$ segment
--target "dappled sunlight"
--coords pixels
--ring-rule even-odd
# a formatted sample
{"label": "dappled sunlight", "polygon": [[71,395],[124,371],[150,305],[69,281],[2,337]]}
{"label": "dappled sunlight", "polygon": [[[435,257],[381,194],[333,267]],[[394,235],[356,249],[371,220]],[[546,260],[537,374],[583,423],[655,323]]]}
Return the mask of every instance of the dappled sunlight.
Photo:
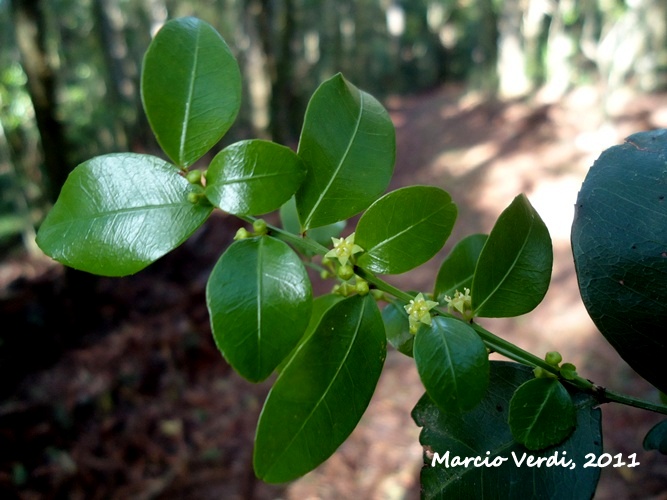
{"label": "dappled sunlight", "polygon": [[[405,289],[431,291],[440,263],[457,240],[476,232],[489,232],[498,216],[518,194],[525,193],[548,227],[554,245],[554,264],[550,288],[541,304],[528,314],[514,319],[479,319],[489,330],[537,355],[553,350],[560,351],[566,361],[576,365],[581,375],[605,387],[652,399],[657,393],[632,371],[600,334],[587,313],[580,297],[570,243],[570,233],[577,195],[590,166],[606,148],[619,144],[631,133],[667,126],[667,96],[663,94],[640,96],[624,101],[617,95],[613,114],[605,113],[604,96],[599,88],[585,85],[558,100],[548,101],[545,96],[538,96],[534,103],[520,100],[506,102],[484,101],[477,95],[455,88],[446,88],[432,95],[392,103],[398,135],[398,155],[395,187],[417,183],[437,185],[450,192],[459,207],[459,217],[450,240],[443,251],[425,265],[405,275],[390,277],[391,282]],[[605,450],[611,453],[638,453],[639,460],[648,464],[647,470],[653,470],[660,465],[651,454],[640,450],[641,436],[631,436],[622,428],[628,421],[640,417],[634,409],[608,405],[605,409]],[[615,493],[624,495],[632,478],[619,479],[619,474],[605,471],[596,498],[613,498]],[[646,421],[657,421],[658,416],[644,415]]]}

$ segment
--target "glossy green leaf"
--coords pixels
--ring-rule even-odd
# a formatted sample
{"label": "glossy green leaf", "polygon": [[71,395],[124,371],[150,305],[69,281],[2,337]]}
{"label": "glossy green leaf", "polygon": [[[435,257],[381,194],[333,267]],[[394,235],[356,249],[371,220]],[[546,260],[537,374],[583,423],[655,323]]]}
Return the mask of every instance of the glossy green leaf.
{"label": "glossy green leaf", "polygon": [[667,371],[664,366],[667,353],[667,233],[667,129],[631,135],[624,145],[612,147],[604,152],[589,171],[583,184],[577,200],[571,240],[580,292],[587,311],[600,331],[621,356],[632,368],[662,391],[667,393]]}
{"label": "glossy green leaf", "polygon": [[248,140],[238,142],[229,146],[216,155],[209,166],[206,176],[206,195],[212,204],[229,213],[237,215],[261,215],[278,209],[294,194],[305,176],[305,168],[302,161],[291,149],[268,141],[258,140]]}
{"label": "glossy green leaf", "polygon": [[663,420],[654,426],[646,435],[643,442],[643,446],[645,450],[656,450],[663,455],[667,455],[667,420]]}
{"label": "glossy green leaf", "polygon": [[178,168],[153,156],[126,153],[96,157],[81,164],[72,171],[64,185],[56,203],[44,221],[37,235],[37,243],[46,254],[65,265],[94,274],[109,276],[122,276],[136,273],[181,244],[207,219],[212,210],[211,204],[189,202],[188,196],[201,195],[201,187],[190,185],[179,173]]}
{"label": "glossy green leaf", "polygon": [[518,195],[499,217],[486,242],[479,257],[471,288],[473,315],[480,317],[512,317],[527,313],[536,307],[542,300],[547,291],[550,282],[553,260],[553,251],[550,237],[547,228],[528,200],[524,195]]}
{"label": "glossy green leaf", "polygon": [[384,322],[387,339],[392,346],[405,355],[413,357],[413,346],[415,335],[411,334],[409,330],[409,323],[408,314],[402,305],[395,303],[389,303],[382,311],[382,317]]}
{"label": "glossy green leaf", "polygon": [[388,113],[377,100],[370,95],[358,89],[338,74],[320,85],[309,102],[297,152],[305,162],[307,169],[306,179],[295,196],[302,231],[347,219],[367,208],[387,188],[393,172],[395,157],[395,131]]}
{"label": "glossy green leaf", "polygon": [[475,234],[467,237],[458,242],[442,263],[435,282],[434,295],[438,301],[443,302],[445,296],[453,297],[456,291],[463,293],[465,288],[471,289],[473,277],[479,256],[488,236],[484,234]]}
{"label": "glossy green leaf", "polygon": [[390,192],[372,204],[360,219],[355,232],[355,242],[366,251],[358,260],[359,265],[376,273],[391,274],[403,273],[424,263],[432,257],[440,250],[451,233],[457,214],[457,209],[448,193],[438,188],[425,186],[411,186]]}
{"label": "glossy green leaf", "polygon": [[371,398],[380,375],[386,354],[385,334],[380,313],[373,298],[369,295],[365,297],[353,296],[335,304],[324,315],[315,331],[285,367],[270,392],[261,413],[256,434],[254,454],[254,469],[258,478],[271,483],[290,481],[312,470],[329,457],[345,440],[357,425]]}
{"label": "glossy green leaf", "polygon": [[[346,221],[340,221],[328,225],[311,229],[306,232],[307,236],[323,246],[330,247],[332,243],[331,237],[339,238],[346,225]],[[297,212],[295,199],[293,197],[280,207],[280,217],[283,228],[288,231],[294,234],[300,234],[300,225]]]}
{"label": "glossy green leaf", "polygon": [[570,435],[576,424],[576,414],[574,404],[569,394],[563,385],[556,378],[536,378],[522,384],[516,391],[510,402],[509,423],[512,434],[515,440],[531,450],[540,450],[560,443]]}
{"label": "glossy green leaf", "polygon": [[474,408],[484,396],[489,380],[489,366],[488,353],[483,342],[475,331],[467,324],[457,319],[437,316],[433,318],[431,328],[421,327],[414,339],[413,353],[419,376],[429,396],[444,412],[459,412]]}
{"label": "glossy green leaf", "polygon": [[312,306],[311,284],[301,260],[285,242],[267,236],[235,241],[223,254],[210,275],[206,290],[207,303],[210,315],[213,334],[217,347],[232,367],[243,377],[254,382],[267,378],[299,342],[309,322]]}
{"label": "glossy green leaf", "polygon": [[312,310],[310,320],[302,337],[294,349],[281,363],[278,367],[276,371],[281,372],[285,365],[289,362],[296,352],[310,337],[320,322],[325,313],[334,305],[344,299],[343,295],[333,294],[326,294],[313,299]]}
{"label": "glossy green leaf", "polygon": [[210,25],[196,18],[188,17],[167,22],[155,36],[144,57],[141,81],[141,94],[144,107],[150,125],[162,149],[179,166],[188,167],[214,146],[232,125],[240,108],[241,94],[241,78],[238,64],[224,40]]}
{"label": "glossy green leaf", "polygon": [[[515,441],[507,424],[510,398],[521,384],[533,378],[532,369],[513,363],[492,361],[489,389],[481,403],[472,410],[461,414],[442,412],[427,395],[423,396],[412,413],[415,422],[422,427],[420,442],[425,447],[424,466],[421,472],[422,499],[478,498],[488,500],[516,498],[547,498],[563,500],[579,500],[592,498],[600,475],[600,468],[594,467],[584,468],[587,454],[602,455],[601,413],[594,398],[580,391],[573,394],[576,409],[577,425],[573,434],[560,445],[537,452],[531,452]],[[462,459],[470,457],[500,462],[499,466],[453,466],[454,457]],[[541,459],[545,459],[538,468],[534,462]],[[434,461],[434,452],[442,462]],[[530,459],[533,466],[527,465]]]}

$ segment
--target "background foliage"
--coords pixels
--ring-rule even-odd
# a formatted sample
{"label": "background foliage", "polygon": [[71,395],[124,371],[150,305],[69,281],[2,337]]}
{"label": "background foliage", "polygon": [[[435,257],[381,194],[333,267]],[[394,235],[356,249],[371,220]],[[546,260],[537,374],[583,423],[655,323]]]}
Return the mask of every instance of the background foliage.
{"label": "background foliage", "polygon": [[22,233],[29,248],[33,227],[43,217],[45,204],[54,200],[70,168],[86,158],[113,151],[153,152],[156,146],[139,105],[139,79],[141,60],[152,36],[166,19],[193,14],[212,24],[231,45],[246,78],[240,117],[225,143],[252,135],[295,144],[308,99],[319,83],[340,71],[360,88],[381,99],[396,93],[418,93],[446,82],[465,82],[492,95],[508,97],[524,96],[541,89],[558,96],[582,81],[599,81],[609,92],[628,87],[647,92],[664,87],[667,64],[667,5],[658,0],[587,0],[583,1],[509,0],[216,0],[181,1],[171,0],[84,0],[0,0],[0,192],[0,243],[14,240]]}

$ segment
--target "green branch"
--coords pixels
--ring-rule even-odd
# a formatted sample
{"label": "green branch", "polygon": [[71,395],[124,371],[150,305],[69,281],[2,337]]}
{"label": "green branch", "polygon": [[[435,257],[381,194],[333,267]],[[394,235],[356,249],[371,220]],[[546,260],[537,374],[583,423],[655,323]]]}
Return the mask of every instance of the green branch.
{"label": "green branch", "polygon": [[[563,382],[574,386],[593,395],[601,404],[612,402],[655,412],[667,415],[667,406],[628,396],[601,387],[582,377],[578,376],[571,380],[561,378],[558,368],[549,364],[543,359],[505,340],[490,332],[480,325],[472,322],[471,327],[478,333],[489,349],[519,363],[533,367],[539,367],[559,377]],[[355,273],[373,285],[378,289],[389,294],[406,303],[413,299],[413,295],[404,292],[371,273],[359,267],[355,267]],[[447,317],[454,317],[440,307],[433,310],[439,315]]]}

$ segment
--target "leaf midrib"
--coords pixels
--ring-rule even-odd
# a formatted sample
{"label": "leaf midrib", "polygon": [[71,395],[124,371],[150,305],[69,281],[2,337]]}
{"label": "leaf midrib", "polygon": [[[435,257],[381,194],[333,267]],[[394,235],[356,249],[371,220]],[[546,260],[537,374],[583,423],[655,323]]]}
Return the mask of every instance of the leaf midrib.
{"label": "leaf midrib", "polygon": [[429,219],[436,216],[439,213],[446,209],[446,206],[444,206],[439,209],[429,214],[416,222],[412,223],[411,225],[387,238],[381,241],[375,245],[371,247],[368,251],[369,254],[372,254],[386,245],[390,243],[395,239],[400,237],[406,233],[412,230],[421,224],[428,222]]}
{"label": "leaf midrib", "polygon": [[533,229],[535,221],[532,217],[529,229],[528,230],[520,248],[511,264],[497,285],[490,292],[482,303],[474,310],[474,314],[477,315],[482,311],[484,306],[497,292],[515,268],[517,263],[522,255]]}
{"label": "leaf midrib", "polygon": [[198,62],[198,58],[200,47],[201,28],[199,26],[196,31],[196,38],[193,57],[192,69],[190,72],[190,79],[188,87],[188,91],[185,103],[183,122],[179,144],[179,161],[180,165],[185,166],[185,147],[187,136],[188,127],[195,85],[195,75]]}
{"label": "leaf midrib", "polygon": [[361,324],[364,314],[366,306],[366,302],[364,299],[361,304],[361,309],[353,337],[345,354],[335,373],[327,387],[323,392],[322,395],[304,420],[302,424],[287,445],[285,445],[281,454],[276,458],[271,466],[266,472],[264,477],[268,476],[273,469],[280,461],[281,457],[283,457],[291,447],[297,438],[302,432],[319,407],[324,401],[334,383],[338,378],[341,371],[347,360],[359,334]]}
{"label": "leaf midrib", "polygon": [[78,223],[90,221],[91,224],[98,219],[121,214],[129,214],[134,212],[138,212],[156,210],[167,210],[171,208],[188,208],[188,206],[193,204],[187,203],[170,203],[172,204],[152,205],[148,205],[137,207],[131,207],[97,213],[88,217],[83,217],[73,218],[66,221],[58,222],[51,225],[50,229],[65,226],[70,226],[76,223]]}
{"label": "leaf midrib", "polygon": [[349,154],[358,132],[364,108],[364,93],[358,90],[359,100],[358,113],[354,129],[348,142],[346,149],[333,173],[324,189],[320,193],[319,197],[311,209],[304,223],[304,230],[310,229],[310,225],[313,217],[317,209],[330,189],[343,166]]}

